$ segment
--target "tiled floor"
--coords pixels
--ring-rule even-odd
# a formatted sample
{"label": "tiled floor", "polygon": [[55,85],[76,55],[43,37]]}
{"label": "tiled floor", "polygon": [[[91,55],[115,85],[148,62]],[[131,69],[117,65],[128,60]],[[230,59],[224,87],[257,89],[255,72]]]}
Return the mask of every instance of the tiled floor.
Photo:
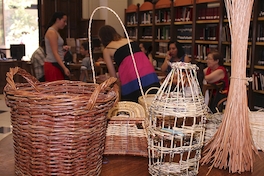
{"label": "tiled floor", "polygon": [[11,127],[10,114],[10,108],[7,107],[5,103],[4,95],[2,94],[0,94],[0,140],[1,140],[9,134],[11,133],[10,131]]}

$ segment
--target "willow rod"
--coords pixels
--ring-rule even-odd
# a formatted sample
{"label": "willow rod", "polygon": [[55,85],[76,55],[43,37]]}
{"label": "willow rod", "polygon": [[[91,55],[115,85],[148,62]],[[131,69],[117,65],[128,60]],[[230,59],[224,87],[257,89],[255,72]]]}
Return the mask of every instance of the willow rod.
{"label": "willow rod", "polygon": [[202,164],[207,164],[212,163],[207,174],[208,175],[213,167],[221,169],[229,169],[229,172],[233,173],[237,172],[239,173],[247,171],[253,171],[254,152],[258,152],[253,142],[250,130],[248,114],[247,87],[246,69],[247,61],[247,56],[248,38],[250,22],[253,4],[254,0],[225,0],[225,4],[230,27],[231,39],[231,59],[232,57],[231,67],[230,88],[225,111],[223,117],[222,123],[214,136],[210,140],[205,147],[201,161]]}

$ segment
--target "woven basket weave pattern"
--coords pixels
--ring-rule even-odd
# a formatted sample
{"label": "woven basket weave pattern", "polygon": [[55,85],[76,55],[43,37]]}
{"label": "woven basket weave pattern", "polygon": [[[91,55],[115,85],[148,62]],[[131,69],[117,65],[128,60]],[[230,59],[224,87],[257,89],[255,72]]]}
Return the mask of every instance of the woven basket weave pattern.
{"label": "woven basket weave pattern", "polygon": [[145,123],[145,112],[143,107],[139,104],[132,102],[125,101],[121,101],[114,107],[108,112],[108,116],[109,120],[107,129],[106,138],[105,149],[104,154],[112,154],[127,155],[148,156],[147,151],[147,137]]}
{"label": "woven basket weave pattern", "polygon": [[199,161],[201,157],[201,150],[203,145],[204,133],[204,121],[207,110],[201,90],[200,90],[196,74],[196,66],[186,63],[179,62],[177,63],[171,63],[172,69],[167,76],[154,98],[149,108],[149,112],[150,124],[148,128],[149,173],[154,176],[177,175],[198,175]]}
{"label": "woven basket weave pattern", "polygon": [[[106,115],[107,111],[113,106],[118,94],[113,89],[104,85],[105,89],[98,91],[99,85],[62,80],[48,83],[36,83],[37,91],[30,83],[15,84],[16,88],[14,91],[11,84],[7,84],[4,90],[7,104],[11,109],[11,120],[13,128],[13,133],[15,156],[15,171],[17,175],[88,175],[99,175],[101,170],[107,120]],[[93,105],[88,109],[87,102],[93,102]],[[98,95],[93,96],[97,90]],[[91,100],[94,96],[96,99]]]}

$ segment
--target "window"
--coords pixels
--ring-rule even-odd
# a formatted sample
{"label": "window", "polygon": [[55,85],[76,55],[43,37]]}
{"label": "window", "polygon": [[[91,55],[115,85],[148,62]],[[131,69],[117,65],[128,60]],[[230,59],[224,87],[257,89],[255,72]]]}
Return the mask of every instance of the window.
{"label": "window", "polygon": [[29,0],[25,1],[17,0],[0,0],[0,16],[1,20],[0,25],[0,38],[1,36],[0,44],[1,48],[10,48],[10,45],[15,44],[25,44],[26,52],[26,56],[22,59],[29,60],[33,52],[38,48],[39,44],[39,40],[38,17],[38,7],[37,9],[38,0]]}

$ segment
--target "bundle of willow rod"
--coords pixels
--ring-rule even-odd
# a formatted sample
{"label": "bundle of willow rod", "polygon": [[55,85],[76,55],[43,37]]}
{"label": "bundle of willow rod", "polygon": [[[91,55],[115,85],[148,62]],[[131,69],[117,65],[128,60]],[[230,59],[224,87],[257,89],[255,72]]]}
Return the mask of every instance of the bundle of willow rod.
{"label": "bundle of willow rod", "polygon": [[246,74],[246,63],[249,27],[253,3],[254,0],[225,0],[226,9],[230,27],[231,38],[232,42],[231,47],[231,53],[232,59],[231,68],[232,68],[230,88],[226,108],[224,114],[222,123],[213,138],[209,142],[204,151],[204,155],[201,161],[204,164],[212,163],[208,174],[213,167],[221,169],[229,168],[229,172],[236,172],[240,173],[246,171],[252,171],[254,158],[254,150],[257,154],[257,151],[253,143],[250,131],[248,113],[247,94],[246,85],[247,81]]}

